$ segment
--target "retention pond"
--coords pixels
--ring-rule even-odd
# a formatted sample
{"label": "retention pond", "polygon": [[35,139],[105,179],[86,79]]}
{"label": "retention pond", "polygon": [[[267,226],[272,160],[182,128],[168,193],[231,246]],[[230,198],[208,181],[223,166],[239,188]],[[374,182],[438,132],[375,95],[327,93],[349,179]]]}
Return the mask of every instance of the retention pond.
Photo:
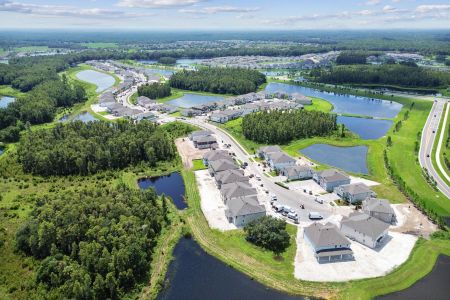
{"label": "retention pond", "polygon": [[163,194],[170,197],[177,208],[180,210],[187,208],[187,205],[184,198],[185,192],[185,188],[183,179],[180,173],[175,172],[168,175],[164,176],[145,178],[138,179],[138,186],[142,189],[147,189],[153,187],[159,195]]}

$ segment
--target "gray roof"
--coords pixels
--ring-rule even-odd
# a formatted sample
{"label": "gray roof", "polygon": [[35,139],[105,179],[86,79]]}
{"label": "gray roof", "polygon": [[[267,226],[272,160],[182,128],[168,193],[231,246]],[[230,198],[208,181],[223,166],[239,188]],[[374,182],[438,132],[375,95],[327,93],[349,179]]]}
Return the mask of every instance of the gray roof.
{"label": "gray roof", "polygon": [[222,194],[226,197],[225,198],[229,199],[237,197],[241,197],[248,196],[257,195],[257,193],[256,189],[251,186],[248,182],[232,182],[234,183],[230,183],[223,185],[222,185],[220,190]]}
{"label": "gray roof", "polygon": [[357,212],[351,213],[348,218],[344,218],[341,222],[341,227],[346,226],[370,237],[373,239],[376,239],[384,232],[389,228],[389,224],[388,224],[366,214],[361,213]]}
{"label": "gray roof", "polygon": [[395,213],[388,200],[385,199],[369,198],[365,200],[364,200],[362,204],[363,204],[363,210],[366,210],[370,212],[375,212],[391,214],[395,214]]}
{"label": "gray roof", "polygon": [[196,141],[198,143],[212,143],[216,142],[216,138],[210,135],[206,136],[194,137],[194,141]]}
{"label": "gray roof", "polygon": [[340,187],[343,191],[344,192],[354,195],[358,194],[367,193],[372,193],[372,191],[368,186],[363,183],[351,183],[353,184],[349,184],[341,185]]}
{"label": "gray roof", "polygon": [[252,196],[248,197],[239,197],[228,200],[227,207],[228,207],[225,212],[226,216],[229,217],[245,216],[246,215],[260,213],[264,213],[265,209],[263,205],[260,205],[256,196]]}
{"label": "gray roof", "polygon": [[227,170],[217,174],[216,178],[215,176],[216,181],[220,182],[222,184],[226,184],[236,182],[248,182],[249,178],[245,176],[244,177],[244,172],[241,170]]}
{"label": "gray roof", "polygon": [[345,173],[335,169],[329,169],[319,172],[318,174],[322,179],[328,182],[340,181],[344,180],[348,180],[350,179],[346,173],[345,175]]}
{"label": "gray roof", "polygon": [[259,148],[258,151],[260,152],[267,153],[280,152],[282,151],[280,147],[277,145],[273,146],[264,146]]}
{"label": "gray roof", "polygon": [[207,152],[203,155],[204,160],[213,161],[219,159],[232,159],[228,151],[224,150],[211,150]]}
{"label": "gray roof", "polygon": [[195,131],[193,132],[189,135],[191,138],[199,136],[211,135],[213,133],[207,130],[201,130],[199,131]]}
{"label": "gray roof", "polygon": [[283,163],[294,162],[295,164],[295,159],[283,152],[273,152],[275,153],[270,153],[269,155],[270,161],[271,159],[273,163]]}
{"label": "gray roof", "polygon": [[288,176],[294,176],[298,174],[303,172],[307,172],[311,171],[311,168],[309,166],[303,165],[296,165],[292,166],[287,166],[283,168],[283,171],[287,173]]}
{"label": "gray roof", "polygon": [[315,222],[304,230],[305,235],[306,235],[311,243],[313,243],[316,248],[325,248],[329,247],[333,248],[337,245],[349,245],[350,243],[348,239],[339,231],[335,225],[328,223],[324,225],[320,223]]}
{"label": "gray roof", "polygon": [[227,170],[236,169],[238,169],[238,166],[233,162],[229,160],[225,159],[220,159],[210,163],[209,166],[215,173]]}

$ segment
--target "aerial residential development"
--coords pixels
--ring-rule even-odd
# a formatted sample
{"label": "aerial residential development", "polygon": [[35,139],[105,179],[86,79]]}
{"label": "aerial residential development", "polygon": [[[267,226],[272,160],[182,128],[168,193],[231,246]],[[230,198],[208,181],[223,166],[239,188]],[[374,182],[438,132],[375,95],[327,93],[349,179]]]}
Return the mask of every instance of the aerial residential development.
{"label": "aerial residential development", "polygon": [[0,299],[158,299],[162,300],[297,299],[450,299],[450,255],[450,6],[444,1],[325,1],[123,0],[84,1],[0,1]]}

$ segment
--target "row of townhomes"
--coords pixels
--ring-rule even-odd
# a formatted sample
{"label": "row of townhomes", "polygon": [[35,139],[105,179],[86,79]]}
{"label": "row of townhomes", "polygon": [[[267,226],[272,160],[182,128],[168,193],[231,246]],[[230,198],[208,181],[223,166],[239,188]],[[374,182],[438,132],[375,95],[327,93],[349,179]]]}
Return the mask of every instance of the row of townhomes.
{"label": "row of townhomes", "polygon": [[228,221],[239,227],[244,226],[253,220],[265,216],[266,212],[264,205],[260,204],[257,191],[249,182],[249,178],[244,175],[244,171],[240,169],[233,158],[227,150],[209,150],[203,157],[203,162],[208,168],[210,175],[214,177],[217,186],[220,192],[222,200],[226,207],[225,214]]}
{"label": "row of townhomes", "polygon": [[340,223],[340,228],[331,223],[323,224],[316,222],[304,229],[304,239],[310,246],[314,252],[316,259],[320,262],[346,260],[350,260],[354,259],[350,240],[355,241],[367,247],[374,249],[380,246],[382,243],[387,242],[388,230],[390,225],[396,221],[395,213],[388,200],[372,198],[368,198],[362,201],[363,208],[361,212],[355,211],[348,216],[343,218]]}

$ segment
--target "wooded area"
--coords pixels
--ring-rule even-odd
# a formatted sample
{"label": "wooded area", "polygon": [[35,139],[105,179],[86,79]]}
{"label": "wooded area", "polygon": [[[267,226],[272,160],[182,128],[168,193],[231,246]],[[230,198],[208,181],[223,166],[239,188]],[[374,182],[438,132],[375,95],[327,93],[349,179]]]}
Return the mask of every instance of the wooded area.
{"label": "wooded area", "polygon": [[93,174],[101,170],[122,168],[142,162],[155,166],[158,161],[170,160],[176,158],[176,150],[172,140],[172,136],[163,128],[159,128],[152,122],[144,121],[134,124],[126,121],[122,121],[115,124],[109,124],[101,121],[85,123],[79,121],[66,124],[57,124],[54,128],[32,131],[28,131],[22,138],[18,147],[18,156],[24,171],[43,176],[76,174],[83,175]]}
{"label": "wooded area", "polygon": [[147,84],[139,86],[138,89],[138,95],[141,96],[145,96],[151,99],[158,99],[170,96],[171,94],[171,89],[169,85],[164,83],[150,83],[152,84]]}
{"label": "wooded area", "polygon": [[450,74],[445,72],[436,71],[412,65],[402,64],[384,64],[382,65],[364,65],[338,66],[334,67],[329,70],[319,70],[321,71],[312,73],[316,76],[315,80],[323,83],[336,84],[365,84],[398,85],[404,87],[422,87],[435,88],[447,86],[450,82]]}
{"label": "wooded area", "polygon": [[259,72],[260,71],[235,68],[206,68],[196,71],[184,71],[175,73],[170,80],[170,86],[176,88],[195,91],[210,92],[220,94],[232,94],[236,95],[254,92],[257,90],[258,86],[266,82],[266,76]]}
{"label": "wooded area", "polygon": [[296,139],[305,138],[316,136],[324,136],[328,135],[337,129],[336,115],[315,111],[296,110],[288,111],[277,111],[261,112],[247,115],[243,118],[242,125],[242,132],[246,138],[260,143],[273,144],[283,144]]}
{"label": "wooded area", "polygon": [[51,193],[32,199],[38,204],[34,209],[29,219],[19,230],[16,235],[16,248],[26,254],[43,260],[37,270],[36,282],[49,290],[46,296],[50,299],[117,299],[135,287],[136,283],[143,282],[149,271],[153,248],[162,229],[167,223],[167,207],[164,199],[160,202],[153,189],[142,191],[131,189],[122,184],[115,188],[82,189],[81,192]]}
{"label": "wooded area", "polygon": [[368,53],[366,52],[341,52],[336,59],[336,64],[340,65],[357,64],[366,64]]}

